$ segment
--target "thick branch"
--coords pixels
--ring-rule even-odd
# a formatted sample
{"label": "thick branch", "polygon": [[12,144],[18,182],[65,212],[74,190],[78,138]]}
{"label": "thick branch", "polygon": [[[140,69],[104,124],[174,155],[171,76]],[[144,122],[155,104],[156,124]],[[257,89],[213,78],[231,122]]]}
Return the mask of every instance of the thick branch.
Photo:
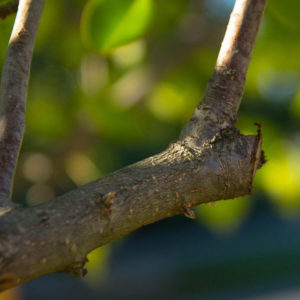
{"label": "thick branch", "polygon": [[183,142],[174,143],[164,152],[127,167],[77,189],[60,197],[55,201],[46,203],[37,207],[11,211],[0,219],[0,290],[4,289],[52,272],[67,272],[80,276],[85,273],[83,268],[87,254],[91,250],[118,238],[142,226],[176,214],[183,214],[193,217],[191,207],[203,203],[245,195],[251,192],[252,181],[256,156],[260,157],[261,150],[258,146],[258,136],[243,136],[237,131],[225,132],[204,147],[191,149]]}
{"label": "thick branch", "polygon": [[0,6],[0,18],[3,19],[4,19],[11,14],[15,13],[16,12],[18,8],[19,0],[11,0],[13,1],[9,2],[2,6]]}
{"label": "thick branch", "polygon": [[14,26],[10,40],[2,74],[0,102],[0,193],[4,197],[8,198],[11,196],[13,179],[19,152],[22,142],[25,125],[25,111],[27,91],[33,47],[43,6],[44,0],[21,0],[19,6]]}
{"label": "thick branch", "polygon": [[[0,291],[32,279],[54,272],[66,272],[79,276],[85,275],[86,254],[93,249],[112,241],[142,226],[176,214],[184,214],[189,217],[193,217],[191,207],[203,203],[231,198],[251,193],[253,177],[257,169],[264,161],[261,145],[261,133],[259,128],[257,136],[243,136],[233,126],[244,85],[246,71],[265,0],[238,0],[231,18],[225,40],[231,42],[234,51],[225,51],[232,48],[224,42],[212,80],[208,85],[204,100],[198,107],[192,119],[184,129],[180,140],[170,145],[164,152],[127,167],[61,196],[57,200],[27,209],[14,208],[0,216]],[[238,30],[231,30],[236,25]]]}

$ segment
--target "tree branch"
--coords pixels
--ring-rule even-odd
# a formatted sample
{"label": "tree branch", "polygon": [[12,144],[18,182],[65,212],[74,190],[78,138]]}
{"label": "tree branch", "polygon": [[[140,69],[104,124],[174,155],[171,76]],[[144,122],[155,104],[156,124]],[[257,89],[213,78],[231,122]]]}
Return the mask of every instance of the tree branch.
{"label": "tree branch", "polygon": [[0,7],[0,18],[3,19],[4,19],[11,14],[15,13],[16,12],[18,8],[19,0],[13,0],[1,6]]}
{"label": "tree branch", "polygon": [[[30,208],[15,208],[0,217],[0,291],[16,285],[53,272],[67,272],[77,276],[82,276],[86,273],[84,267],[87,253],[96,248],[112,241],[142,226],[176,214],[184,214],[189,217],[193,217],[191,207],[203,203],[231,198],[251,193],[253,177],[256,171],[264,162],[263,153],[261,149],[261,137],[260,126],[256,136],[244,136],[233,126],[244,85],[246,71],[258,26],[266,0],[238,0],[236,4],[218,60],[215,72],[208,86],[204,100],[196,110],[194,116],[184,129],[180,140],[172,144],[163,152],[115,172],[68,193],[51,202]],[[237,25],[238,31],[232,30]],[[252,46],[244,47],[244,43]],[[227,46],[227,41],[233,44]],[[235,50],[231,52],[231,45]]]}
{"label": "tree branch", "polygon": [[25,112],[27,91],[33,48],[40,18],[43,6],[44,0],[21,0],[19,6],[14,26],[10,40],[2,74],[0,102],[0,191],[1,199],[10,198],[12,191],[13,178],[20,149],[22,142],[25,125]]}
{"label": "tree branch", "polygon": [[[199,104],[190,121],[186,124],[181,133],[181,138],[196,137],[198,145],[206,141],[207,137],[210,139],[219,131],[225,128],[234,126],[236,120],[236,116],[242,99],[248,66],[251,58],[251,54],[254,46],[259,26],[267,1],[268,0],[237,0],[234,7],[218,57],[214,73],[207,86],[204,98]],[[206,136],[202,136],[204,132]]]}
{"label": "tree branch", "polygon": [[257,136],[243,136],[236,131],[221,137],[201,149],[190,149],[182,142],[173,143],[166,151],[113,173],[94,182],[90,183],[60,197],[56,200],[31,208],[12,211],[0,218],[0,290],[52,272],[66,272],[80,276],[85,272],[83,268],[87,253],[100,246],[116,239],[142,226],[173,215],[180,214],[191,216],[191,207],[202,203],[241,196],[250,193],[253,174],[253,164],[256,155],[260,156],[260,151],[256,146]]}

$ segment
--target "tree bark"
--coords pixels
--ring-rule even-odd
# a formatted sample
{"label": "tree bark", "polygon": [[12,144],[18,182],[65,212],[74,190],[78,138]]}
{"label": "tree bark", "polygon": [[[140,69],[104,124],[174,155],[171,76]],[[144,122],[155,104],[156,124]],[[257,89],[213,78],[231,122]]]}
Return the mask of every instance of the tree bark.
{"label": "tree bark", "polygon": [[13,30],[9,41],[9,45],[2,72],[0,102],[0,207],[8,204],[7,200],[11,197],[14,174],[23,137],[25,126],[25,114],[27,91],[33,49],[40,18],[44,2],[44,0],[21,0],[19,6]]}
{"label": "tree bark", "polygon": [[258,28],[267,0],[237,0],[218,59],[215,71],[208,85],[204,99],[197,108],[192,118],[183,129],[179,140],[172,144],[163,152],[110,174],[98,180],[85,185],[62,196],[53,201],[29,208],[13,208],[0,212],[0,291],[53,272],[67,272],[77,276],[82,276],[86,273],[84,267],[87,253],[96,248],[112,241],[142,226],[173,215],[184,214],[188,217],[194,217],[192,207],[198,204],[236,197],[251,193],[253,178],[257,169],[265,162],[261,148],[262,138],[259,124],[257,135],[244,136],[234,126],[237,111],[242,97],[247,69]]}

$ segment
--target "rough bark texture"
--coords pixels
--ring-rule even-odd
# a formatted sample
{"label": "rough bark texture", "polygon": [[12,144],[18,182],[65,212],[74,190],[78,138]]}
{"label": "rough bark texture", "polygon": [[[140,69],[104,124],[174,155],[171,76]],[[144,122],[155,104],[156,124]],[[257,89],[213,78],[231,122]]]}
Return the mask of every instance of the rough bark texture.
{"label": "rough bark texture", "polygon": [[257,136],[241,136],[238,131],[223,133],[204,147],[191,149],[183,142],[172,143],[166,151],[127,167],[77,189],[60,197],[55,201],[32,208],[14,210],[0,218],[0,289],[50,273],[60,271],[69,272],[76,275],[84,275],[84,266],[86,254],[91,250],[128,233],[142,226],[176,214],[185,214],[192,217],[191,207],[202,203],[235,197],[251,193],[253,165],[256,155],[260,155],[260,149],[257,145]]}
{"label": "rough bark texture", "polygon": [[192,118],[183,129],[179,141],[173,143],[163,152],[115,172],[68,193],[51,202],[30,208],[13,208],[0,212],[0,291],[16,285],[53,272],[66,272],[79,276],[85,275],[84,265],[87,253],[96,248],[114,240],[142,226],[176,214],[184,214],[188,217],[194,217],[191,207],[203,203],[231,198],[251,193],[253,177],[256,171],[264,162],[261,146],[262,139],[259,125],[257,136],[243,136],[234,126],[236,115],[242,96],[246,73],[260,20],[267,0],[237,0],[220,53],[214,74],[208,86],[204,99],[199,105]]}
{"label": "rough bark texture", "polygon": [[[242,98],[248,67],[259,26],[267,0],[237,0],[234,7],[218,57],[214,73],[207,86],[203,101],[200,102],[191,120],[186,124],[181,133],[181,139],[190,136],[194,137],[198,144],[203,143],[206,137],[211,138],[218,132],[224,128],[229,127],[233,127],[236,121],[236,117]],[[200,137],[205,133],[204,138]],[[205,123],[200,121],[205,119]]]}
{"label": "rough bark texture", "polygon": [[25,113],[27,90],[32,54],[40,17],[42,11],[44,0],[21,0],[19,6],[17,16],[9,43],[8,49],[2,73],[0,101],[0,196],[0,200],[11,196],[12,187],[15,169],[23,137],[25,126]]}

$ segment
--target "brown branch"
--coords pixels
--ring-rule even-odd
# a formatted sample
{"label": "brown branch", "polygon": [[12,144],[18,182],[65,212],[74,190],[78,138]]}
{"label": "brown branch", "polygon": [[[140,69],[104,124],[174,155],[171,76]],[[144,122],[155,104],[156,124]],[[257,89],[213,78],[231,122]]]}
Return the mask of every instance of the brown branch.
{"label": "brown branch", "polygon": [[19,0],[12,0],[12,1],[7,3],[2,6],[0,6],[0,17],[1,19],[5,19],[8,16],[16,12],[18,8]]}
{"label": "brown branch", "polygon": [[[191,207],[202,203],[235,197],[251,193],[253,176],[264,160],[261,148],[261,135],[260,128],[257,136],[245,136],[232,126],[243,89],[246,68],[234,65],[237,61],[244,62],[250,59],[250,49],[239,44],[254,44],[253,25],[256,33],[266,0],[237,0],[237,4],[229,25],[226,39],[232,42],[232,47],[237,50],[249,51],[247,55],[234,51],[227,61],[226,42],[223,44],[215,72],[207,89],[208,94],[196,110],[194,117],[185,128],[182,139],[170,145],[164,152],[117,171],[96,181],[83,186],[60,197],[56,200],[31,208],[15,208],[0,217],[0,291],[16,285],[53,272],[65,272],[78,276],[85,275],[84,266],[88,252],[100,246],[110,242],[142,226],[173,215],[182,214],[193,217]],[[242,26],[238,25],[235,14],[239,14]],[[236,25],[239,29],[238,36],[232,28]]]}
{"label": "brown branch", "polygon": [[253,174],[253,160],[260,157],[260,148],[256,147],[256,136],[243,136],[237,131],[225,133],[205,147],[197,149],[191,149],[182,142],[173,143],[166,151],[113,173],[94,182],[90,183],[60,197],[56,200],[32,208],[12,210],[0,218],[0,290],[54,272],[66,272],[80,276],[84,274],[84,265],[87,253],[96,248],[114,240],[142,226],[173,215],[182,214],[187,214],[193,206],[203,203],[245,195],[250,193]]}
{"label": "brown branch", "polygon": [[12,190],[13,179],[19,152],[22,142],[25,125],[25,111],[27,91],[33,48],[44,1],[45,0],[21,0],[19,6],[18,11],[9,44],[2,73],[0,103],[0,193],[4,199],[10,198]]}
{"label": "brown branch", "polygon": [[[204,98],[199,104],[191,120],[186,124],[181,133],[181,138],[197,137],[197,145],[206,141],[207,137],[211,138],[219,131],[224,128],[231,127],[236,123],[236,116],[242,99],[248,66],[251,58],[251,54],[254,46],[259,26],[267,1],[268,0],[237,0],[234,7],[219,54],[213,75],[207,86]],[[211,133],[205,137],[201,137],[203,133],[207,134],[207,131]]]}

